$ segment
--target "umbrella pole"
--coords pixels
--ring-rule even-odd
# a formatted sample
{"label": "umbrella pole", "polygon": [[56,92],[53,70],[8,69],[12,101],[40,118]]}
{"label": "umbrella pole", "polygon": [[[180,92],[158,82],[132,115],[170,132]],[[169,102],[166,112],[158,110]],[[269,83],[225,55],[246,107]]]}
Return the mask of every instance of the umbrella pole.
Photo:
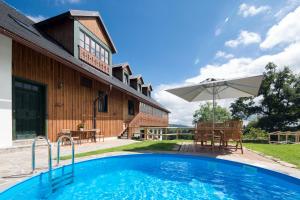
{"label": "umbrella pole", "polygon": [[215,122],[215,87],[213,84],[213,128],[214,130]]}
{"label": "umbrella pole", "polygon": [[212,134],[212,148],[214,148],[214,136],[215,122],[215,94],[216,96],[215,91],[215,86],[213,83],[213,124],[212,129],[213,127]]}

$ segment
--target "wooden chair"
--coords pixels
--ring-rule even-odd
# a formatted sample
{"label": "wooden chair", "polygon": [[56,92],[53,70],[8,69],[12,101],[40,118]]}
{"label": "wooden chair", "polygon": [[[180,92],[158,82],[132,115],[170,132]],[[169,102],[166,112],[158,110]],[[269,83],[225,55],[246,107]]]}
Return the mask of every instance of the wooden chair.
{"label": "wooden chair", "polygon": [[98,137],[100,142],[101,138],[102,138],[103,143],[104,141],[104,136],[105,138],[104,134],[102,134],[100,129],[93,129],[91,130],[95,131],[95,133],[93,137],[94,142],[97,142],[97,139]]}
{"label": "wooden chair", "polygon": [[81,144],[82,136],[82,134],[78,131],[71,131],[71,136],[73,140],[73,141],[77,141],[77,144]]}
{"label": "wooden chair", "polygon": [[213,123],[211,122],[198,122],[196,126],[195,136],[194,143],[195,144],[200,141],[201,142],[201,146],[204,146],[204,142],[205,144],[209,141],[210,141],[210,145],[213,151],[214,151],[215,144],[218,142],[220,144],[219,147],[220,150],[221,146],[221,139],[222,139],[221,135],[218,131],[214,131],[213,128]]}
{"label": "wooden chair", "polygon": [[[61,135],[66,135],[70,136],[71,132],[70,133],[70,129],[60,129],[62,130],[58,133],[57,138],[58,141],[59,137],[63,136]],[[68,140],[64,139],[61,141],[61,143],[63,146],[65,142],[68,142]]]}
{"label": "wooden chair", "polygon": [[223,139],[224,145],[226,148],[228,145],[228,141],[232,141],[236,142],[236,147],[235,145],[236,150],[239,148],[243,154],[242,138],[242,134],[243,122],[238,120],[229,120],[231,121],[226,121],[225,123]]}

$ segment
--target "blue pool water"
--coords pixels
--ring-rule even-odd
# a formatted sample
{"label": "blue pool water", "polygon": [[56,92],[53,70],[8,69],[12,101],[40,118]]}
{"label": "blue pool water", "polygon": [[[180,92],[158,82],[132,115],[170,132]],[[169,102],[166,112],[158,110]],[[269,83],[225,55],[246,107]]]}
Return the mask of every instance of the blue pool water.
{"label": "blue pool water", "polygon": [[[141,199],[168,199],[172,200],[177,199],[244,199],[280,199],[293,200],[300,199],[300,180],[282,174],[259,168],[228,161],[202,157],[177,155],[149,154],[142,154],[140,155],[134,155],[120,156],[97,159],[76,164],[74,178],[67,179],[66,182],[60,180],[51,190],[48,174],[39,175],[19,184],[0,194],[0,199],[23,199],[27,200],[36,199],[57,199],[62,200],[79,199],[90,200],[99,199],[103,200],[120,199],[136,200]],[[55,179],[63,173],[67,174],[71,170],[71,166],[54,170],[51,178]]]}

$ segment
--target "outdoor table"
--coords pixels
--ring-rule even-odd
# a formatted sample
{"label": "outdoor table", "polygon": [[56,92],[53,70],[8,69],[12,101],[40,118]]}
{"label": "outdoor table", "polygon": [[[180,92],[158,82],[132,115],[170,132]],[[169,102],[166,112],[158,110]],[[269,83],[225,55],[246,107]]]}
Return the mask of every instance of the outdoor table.
{"label": "outdoor table", "polygon": [[96,136],[95,138],[96,131],[94,130],[75,130],[71,131],[71,137],[75,136],[79,137],[79,142],[81,145],[81,140],[84,139],[90,139],[95,142],[96,142]]}

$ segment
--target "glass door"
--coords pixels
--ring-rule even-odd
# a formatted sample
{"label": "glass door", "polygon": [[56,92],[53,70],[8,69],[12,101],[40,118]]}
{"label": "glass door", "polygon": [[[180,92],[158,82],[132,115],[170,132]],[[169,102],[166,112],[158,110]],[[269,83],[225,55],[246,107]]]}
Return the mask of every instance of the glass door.
{"label": "glass door", "polygon": [[17,79],[15,79],[14,84],[14,96],[13,100],[14,110],[13,108],[14,114],[14,130],[13,139],[17,140],[20,139],[28,139],[33,138],[37,136],[45,136],[45,86],[26,81]]}

